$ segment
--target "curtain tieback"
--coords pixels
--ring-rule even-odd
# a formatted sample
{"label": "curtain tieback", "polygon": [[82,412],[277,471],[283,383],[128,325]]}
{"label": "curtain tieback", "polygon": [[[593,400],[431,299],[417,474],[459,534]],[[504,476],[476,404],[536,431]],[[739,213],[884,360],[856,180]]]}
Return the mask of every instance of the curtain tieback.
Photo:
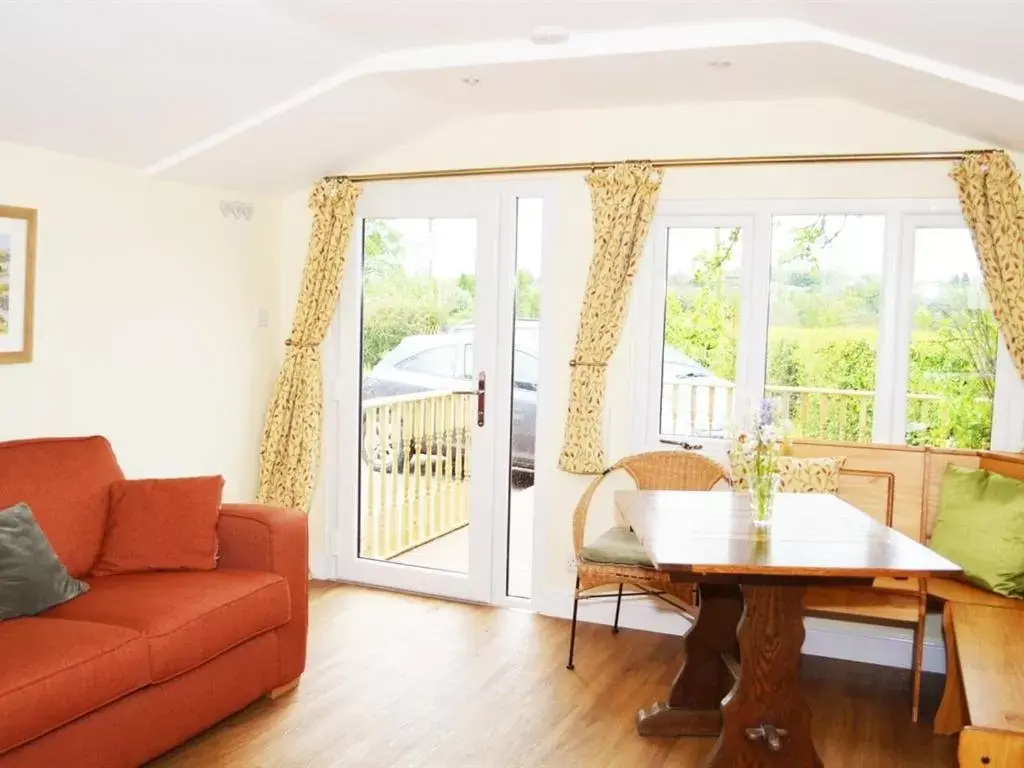
{"label": "curtain tieback", "polygon": [[577,359],[571,359],[569,362],[570,367],[599,367],[603,368],[607,367],[607,362],[600,362]]}
{"label": "curtain tieback", "polygon": [[299,349],[317,349],[319,346],[319,344],[311,343],[301,343],[297,342],[290,338],[285,340],[285,346],[295,347]]}

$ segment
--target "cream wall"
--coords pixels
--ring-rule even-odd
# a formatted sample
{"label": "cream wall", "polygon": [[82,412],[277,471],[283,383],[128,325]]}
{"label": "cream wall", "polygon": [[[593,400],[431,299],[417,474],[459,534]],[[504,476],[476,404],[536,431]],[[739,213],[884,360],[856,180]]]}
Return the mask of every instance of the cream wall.
{"label": "cream wall", "polygon": [[[153,180],[138,172],[54,153],[0,144],[0,203],[38,209],[38,230],[34,360],[29,364],[0,366],[0,439],[53,435],[100,434],[109,437],[128,477],[224,474],[227,499],[252,500],[256,489],[259,433],[277,361],[272,341],[277,311],[277,201],[241,197],[232,193]],[[224,197],[255,203],[252,221],[222,217],[219,204]],[[267,310],[270,327],[257,328],[257,311]]]}
{"label": "cream wall", "polygon": [[[630,158],[946,150],[981,146],[978,142],[921,123],[842,100],[797,100],[490,115],[454,122],[347,171],[351,173],[575,161],[603,161]],[[567,361],[572,354],[577,316],[591,254],[590,200],[581,174],[557,174],[557,249],[545,255],[543,323],[549,344],[542,354],[542,392],[538,424],[537,529],[545,555],[536,565],[535,583],[543,593],[563,594],[572,588],[572,571],[566,566],[570,550],[570,519],[575,503],[590,479],[561,473],[556,467],[568,390]],[[950,198],[955,195],[944,164],[905,164],[676,169],[666,173],[660,200],[780,198],[933,197]],[[631,349],[626,342],[615,355],[609,374],[609,460],[632,451],[629,391]],[[608,494],[597,502],[596,527],[608,525],[611,516]]]}

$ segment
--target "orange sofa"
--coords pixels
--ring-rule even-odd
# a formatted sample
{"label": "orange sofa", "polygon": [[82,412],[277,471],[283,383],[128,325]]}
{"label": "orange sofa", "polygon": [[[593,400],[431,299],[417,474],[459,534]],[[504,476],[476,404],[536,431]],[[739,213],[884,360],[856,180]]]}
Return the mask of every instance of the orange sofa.
{"label": "orange sofa", "polygon": [[218,523],[219,563],[214,571],[158,572],[102,576],[89,575],[102,547],[110,484],[123,476],[108,442],[101,437],[0,442],[0,510],[19,501],[27,502],[71,575],[89,582],[89,592],[39,615],[0,622],[0,768],[38,768],[49,765],[100,768],[139,766],[266,694],[290,687],[305,669],[307,631],[307,530],[305,516],[294,510],[244,505],[223,505]]}

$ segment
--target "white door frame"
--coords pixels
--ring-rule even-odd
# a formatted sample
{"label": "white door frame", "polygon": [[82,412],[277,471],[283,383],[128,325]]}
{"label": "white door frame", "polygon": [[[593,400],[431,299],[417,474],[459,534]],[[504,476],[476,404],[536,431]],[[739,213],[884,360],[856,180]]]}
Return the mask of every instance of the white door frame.
{"label": "white door frame", "polygon": [[[510,414],[512,390],[512,336],[516,280],[515,267],[516,200],[520,197],[544,197],[544,255],[550,254],[553,241],[554,184],[546,181],[526,180],[464,180],[395,182],[366,185],[358,203],[338,305],[324,348],[326,394],[324,455],[325,509],[329,577],[348,581],[473,601],[528,607],[530,601],[506,597],[508,532],[509,452],[498,447],[510,445]],[[470,489],[470,567],[467,575],[357,558],[359,492],[356,471],[360,461],[361,375],[361,345],[363,221],[374,218],[473,218],[478,221],[476,273],[474,367],[487,375],[486,427],[473,427],[473,473]],[[538,539],[547,529],[535,516],[534,541],[534,588],[536,592]]]}

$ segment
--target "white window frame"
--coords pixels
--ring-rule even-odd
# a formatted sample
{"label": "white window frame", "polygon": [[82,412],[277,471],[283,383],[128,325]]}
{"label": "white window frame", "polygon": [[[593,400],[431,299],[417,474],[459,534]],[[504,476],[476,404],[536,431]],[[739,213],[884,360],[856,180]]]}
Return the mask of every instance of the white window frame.
{"label": "white window frame", "polygon": [[[743,226],[741,264],[740,337],[737,341],[736,408],[761,396],[765,384],[771,259],[772,216],[795,215],[880,215],[886,217],[875,391],[875,415],[872,432],[872,442],[901,444],[905,442],[906,394],[912,319],[909,309],[913,280],[914,230],[926,226],[965,227],[956,199],[836,199],[784,199],[705,201],[665,200],[658,205],[635,286],[631,309],[632,373],[631,398],[636,412],[644,416],[635,422],[632,438],[635,451],[661,448],[662,361],[668,231],[671,227]],[[992,450],[1019,451],[1024,443],[1024,386],[1001,339],[999,347],[991,445]],[[696,438],[705,451],[721,459],[728,447],[725,438]]]}

